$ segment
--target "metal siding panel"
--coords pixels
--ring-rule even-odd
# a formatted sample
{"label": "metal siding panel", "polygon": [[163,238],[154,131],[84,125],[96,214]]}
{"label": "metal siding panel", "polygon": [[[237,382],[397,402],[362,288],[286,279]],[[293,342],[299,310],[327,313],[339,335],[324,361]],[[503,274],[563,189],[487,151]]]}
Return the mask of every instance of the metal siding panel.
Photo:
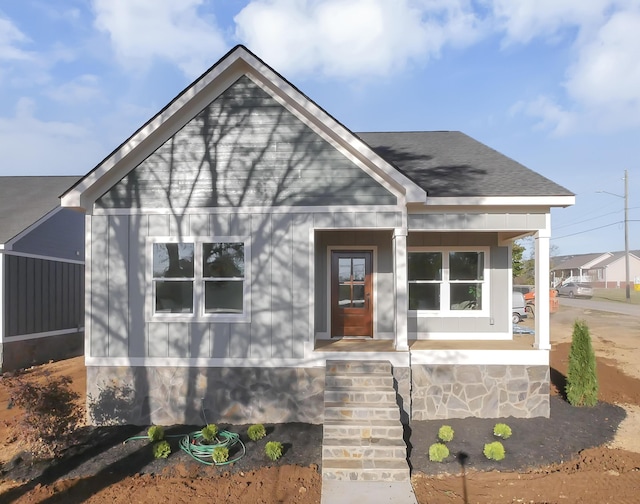
{"label": "metal siding panel", "polygon": [[445,214],[445,228],[452,229],[466,229],[466,225],[465,218],[464,214]]}
{"label": "metal siding panel", "polygon": [[506,215],[506,227],[513,229],[526,229],[528,223],[527,214],[516,214],[510,213]]}
{"label": "metal siding panel", "polygon": [[24,314],[25,324],[23,334],[30,334],[34,332],[34,317],[35,273],[35,259],[31,258],[26,258],[26,276],[25,281],[26,301],[22,308]]}
{"label": "metal siding panel", "polygon": [[271,223],[270,214],[253,214],[251,220],[252,224],[251,263],[252,273],[251,298],[252,302],[251,317],[250,348],[250,357],[267,358],[271,356],[272,321],[271,310],[272,306],[271,291],[272,274]]}
{"label": "metal siding panel", "polygon": [[272,215],[271,248],[272,252],[271,315],[272,320],[271,357],[282,358],[289,358],[293,356],[293,270],[293,260],[292,225],[293,214]]}
{"label": "metal siding panel", "polygon": [[148,342],[147,355],[150,357],[169,357],[169,324],[162,322],[156,323],[148,323]]}
{"label": "metal siding panel", "polygon": [[128,328],[128,356],[133,357],[145,357],[146,338],[145,307],[145,297],[150,286],[148,286],[146,278],[146,237],[149,226],[149,217],[145,215],[134,215],[129,217],[129,239],[128,262]]}
{"label": "metal siding panel", "polygon": [[503,230],[508,229],[506,222],[506,214],[486,214],[486,218],[487,228],[492,229],[499,230]]}
{"label": "metal siding panel", "polygon": [[509,290],[509,254],[508,247],[499,247],[495,246],[490,248],[490,258],[491,292],[490,296],[491,308],[491,313],[494,320],[494,326],[490,326],[492,331],[503,332],[507,332],[511,323],[511,314],[507,312],[505,308],[509,305],[510,298],[512,294]]}
{"label": "metal siding panel", "polygon": [[527,229],[544,229],[546,226],[546,214],[527,214]]}
{"label": "metal siding panel", "polygon": [[229,214],[211,214],[209,217],[209,228],[213,236],[229,236]]}
{"label": "metal siding panel", "polygon": [[401,226],[401,214],[393,212],[376,212],[376,227],[381,228],[395,228]]}
{"label": "metal siding panel", "polygon": [[313,215],[314,224],[314,228],[330,228],[334,227],[334,223],[333,214],[326,212],[318,213]]}
{"label": "metal siding panel", "polygon": [[108,352],[110,357],[128,357],[128,331],[129,309],[128,292],[129,220],[128,216],[110,216],[109,221],[108,276]]}
{"label": "metal siding panel", "polygon": [[378,324],[377,328],[378,332],[393,333],[395,328],[394,319],[395,310],[393,293],[395,292],[393,269],[393,251],[391,234],[378,236],[376,243],[378,247],[377,252],[377,269],[376,273],[377,283],[376,312]]}
{"label": "metal siding panel", "polygon": [[189,236],[191,235],[190,222],[190,214],[171,214],[169,222],[170,222],[169,235],[177,237]]}
{"label": "metal siding panel", "polygon": [[484,213],[480,214],[467,214],[466,216],[467,224],[467,228],[472,230],[477,229],[487,229],[487,215]]}
{"label": "metal siding panel", "polygon": [[62,303],[60,315],[61,315],[61,324],[60,329],[67,328],[69,327],[69,315],[68,304],[70,299],[71,293],[70,287],[69,276],[70,267],[69,263],[62,263],[61,283],[62,293],[61,299]]}
{"label": "metal siding panel", "polygon": [[210,324],[206,323],[192,323],[190,329],[190,334],[189,347],[186,355],[191,358],[206,358],[210,357]]}
{"label": "metal siding panel", "polygon": [[191,235],[196,236],[210,236],[209,227],[209,214],[193,214],[190,219],[190,223]]}
{"label": "metal siding panel", "polygon": [[243,323],[235,323],[229,324],[229,357],[236,358],[250,358],[251,330],[252,322],[251,324]]}
{"label": "metal siding panel", "polygon": [[408,222],[408,229],[423,229],[425,226],[425,214],[409,214],[407,218]]}
{"label": "metal siding panel", "polygon": [[19,257],[11,256],[4,256],[7,263],[5,270],[5,274],[7,275],[7,281],[8,289],[5,295],[9,302],[7,316],[7,335],[11,336],[19,334],[19,320],[18,316],[19,310],[18,308],[20,303],[19,292],[21,282],[19,282]]}
{"label": "metal siding panel", "polygon": [[239,236],[241,237],[250,236],[251,232],[251,219],[249,214],[244,214],[234,213],[229,216],[229,235],[234,236]]}
{"label": "metal siding panel", "polygon": [[42,291],[41,324],[41,331],[48,331],[50,326],[50,301],[49,297],[50,283],[49,273],[51,264],[50,261],[43,261],[41,273],[42,281]]}
{"label": "metal siding panel", "polygon": [[53,262],[49,262],[48,291],[49,289],[48,298],[49,315],[48,324],[48,330],[54,330],[56,327],[56,320],[57,314],[56,310],[57,294],[57,278],[56,274],[57,270],[57,263]]}
{"label": "metal siding panel", "polygon": [[191,323],[173,322],[167,324],[168,326],[168,357],[185,358],[189,357],[189,352],[191,345]]}
{"label": "metal siding panel", "polygon": [[170,215],[149,215],[148,220],[148,236],[152,237],[155,236],[168,236],[170,233],[170,223],[169,225]]}
{"label": "metal siding panel", "polygon": [[108,312],[109,306],[108,299],[109,295],[108,284],[109,280],[108,269],[109,260],[108,253],[109,238],[108,229],[108,217],[93,215],[91,226],[91,298],[91,318],[90,322],[91,352],[91,357],[107,357],[109,353],[108,348]]}
{"label": "metal siding panel", "polygon": [[225,324],[219,323],[217,324],[210,324],[210,336],[211,342],[210,353],[210,357],[215,358],[225,358],[230,356],[230,324]]}
{"label": "metal siding panel", "polygon": [[356,227],[374,228],[378,227],[377,226],[377,216],[375,212],[360,212],[356,214]]}
{"label": "metal siding panel", "polygon": [[313,223],[313,216],[297,214],[293,220],[292,243],[292,330],[292,358],[304,358],[305,343],[309,338],[309,312],[310,308],[309,291],[309,262],[310,230]]}
{"label": "metal siding panel", "polygon": [[43,331],[43,276],[43,265],[46,261],[38,259],[34,263],[35,268],[34,275],[34,311],[33,315],[34,321],[34,332],[38,333]]}

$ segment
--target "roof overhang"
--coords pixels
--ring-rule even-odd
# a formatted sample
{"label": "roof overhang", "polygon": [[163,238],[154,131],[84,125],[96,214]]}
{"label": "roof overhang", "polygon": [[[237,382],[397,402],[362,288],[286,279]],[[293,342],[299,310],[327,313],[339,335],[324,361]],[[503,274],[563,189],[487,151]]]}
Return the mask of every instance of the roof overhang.
{"label": "roof overhang", "polygon": [[564,196],[505,196],[471,197],[466,196],[454,197],[428,197],[424,205],[428,206],[449,207],[472,206],[521,207],[567,207],[575,204],[575,196],[570,195]]}

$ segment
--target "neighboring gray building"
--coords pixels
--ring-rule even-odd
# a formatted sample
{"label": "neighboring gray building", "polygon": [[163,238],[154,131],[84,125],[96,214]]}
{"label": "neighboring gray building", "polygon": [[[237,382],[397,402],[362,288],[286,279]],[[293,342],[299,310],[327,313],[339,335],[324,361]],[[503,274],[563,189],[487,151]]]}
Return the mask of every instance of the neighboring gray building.
{"label": "neighboring gray building", "polygon": [[203,408],[211,422],[323,422],[326,361],[382,360],[390,362],[404,420],[459,417],[549,416],[549,313],[537,315],[535,341],[513,336],[511,320],[511,248],[514,240],[533,234],[536,244],[536,282],[540,305],[548,305],[550,208],[574,204],[574,194],[460,132],[353,133],[248,50],[238,45],[62,196],[62,206],[86,212],[86,357],[89,409],[95,423],[200,423]]}
{"label": "neighboring gray building", "polygon": [[82,354],[84,337],[84,216],[79,212],[60,207],[59,195],[77,181],[79,177],[59,177],[51,176],[15,177],[0,177],[0,370],[7,371],[45,362]]}

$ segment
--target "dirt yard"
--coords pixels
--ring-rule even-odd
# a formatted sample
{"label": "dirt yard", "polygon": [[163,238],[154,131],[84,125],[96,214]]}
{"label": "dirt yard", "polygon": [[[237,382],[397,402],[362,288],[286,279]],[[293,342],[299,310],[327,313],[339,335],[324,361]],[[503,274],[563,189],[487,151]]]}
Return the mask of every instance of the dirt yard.
{"label": "dirt yard", "polygon": [[[268,465],[255,456],[223,470],[182,461],[170,463],[174,455],[167,461],[149,461],[149,452],[119,441],[124,432],[117,432],[105,438],[120,457],[114,465],[110,452],[96,444],[94,459],[102,459],[102,468],[94,474],[86,475],[86,455],[81,465],[78,457],[69,457],[67,462],[45,466],[43,470],[18,455],[23,448],[13,427],[20,413],[16,408],[7,409],[9,397],[3,380],[0,387],[0,460],[3,480],[0,484],[0,503],[142,503],[159,502],[184,503],[197,501],[236,503],[316,503],[320,501],[321,480],[319,475],[321,430],[316,427],[274,427],[278,439],[287,440],[289,447],[279,463]],[[640,369],[640,323],[636,318],[562,307],[552,318],[552,393],[558,394],[566,373],[572,325],[576,318],[585,319],[589,325],[597,357],[601,401],[622,406],[627,414],[609,445],[585,449],[569,460],[518,471],[482,471],[469,468],[463,476],[458,470],[447,474],[426,474],[414,471],[413,484],[420,504],[454,503],[466,501],[478,503],[625,503],[637,502],[640,483]],[[73,388],[84,396],[85,378],[82,357],[31,369],[25,374],[29,379],[42,380],[46,373],[71,376]],[[413,456],[424,456],[425,447],[413,447]],[[30,479],[29,474],[36,479],[16,482],[12,479]],[[546,429],[553,430],[553,408],[552,420]],[[584,439],[584,447],[593,444]]]}

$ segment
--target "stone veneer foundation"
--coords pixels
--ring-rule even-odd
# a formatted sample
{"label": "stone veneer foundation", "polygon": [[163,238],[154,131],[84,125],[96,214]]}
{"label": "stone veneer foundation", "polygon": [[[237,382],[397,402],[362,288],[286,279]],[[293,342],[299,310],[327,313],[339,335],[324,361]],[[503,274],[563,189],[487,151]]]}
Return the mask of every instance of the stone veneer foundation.
{"label": "stone veneer foundation", "polygon": [[488,418],[500,418],[512,416],[520,418],[541,417],[549,417],[550,410],[549,399],[550,372],[548,366],[470,365],[412,365],[412,420],[426,420],[473,417]]}
{"label": "stone veneer foundation", "polygon": [[100,367],[88,366],[87,371],[87,403],[90,423],[98,425],[125,423],[140,425],[161,424],[159,425],[218,423],[275,423],[290,422],[323,423],[325,368],[200,368],[178,367]]}

